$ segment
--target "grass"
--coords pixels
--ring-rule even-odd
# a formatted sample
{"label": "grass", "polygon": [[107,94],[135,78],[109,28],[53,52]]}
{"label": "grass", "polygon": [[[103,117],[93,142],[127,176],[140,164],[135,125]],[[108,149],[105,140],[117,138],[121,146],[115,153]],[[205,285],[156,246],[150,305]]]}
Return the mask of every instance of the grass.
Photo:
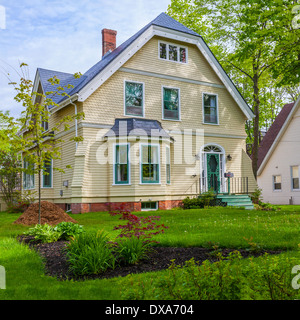
{"label": "grass", "polygon": [[[196,210],[176,210],[136,213],[141,216],[152,215],[159,215],[162,223],[170,227],[165,233],[156,237],[162,246],[209,246],[217,243],[220,247],[243,248],[249,248],[249,242],[245,239],[250,239],[264,249],[282,249],[287,250],[283,255],[300,258],[299,252],[300,206],[281,206],[281,211],[252,211],[229,208],[212,208]],[[67,281],[59,281],[52,277],[44,275],[43,262],[38,254],[16,240],[16,236],[22,233],[30,227],[12,224],[21,214],[11,214],[0,212],[0,265],[4,266],[6,271],[6,290],[0,290],[0,300],[11,300],[18,299],[23,300],[44,299],[69,300],[73,299],[90,300],[116,300],[121,299],[122,295],[127,288],[122,286],[123,278],[88,280],[83,282]],[[117,235],[117,231],[112,231],[115,225],[122,223],[117,217],[112,217],[108,213],[98,212],[71,216],[87,230],[93,231],[98,230],[103,230],[109,233],[109,238],[114,239]],[[131,275],[132,281],[143,278],[151,280],[158,273],[149,273],[140,275]]]}

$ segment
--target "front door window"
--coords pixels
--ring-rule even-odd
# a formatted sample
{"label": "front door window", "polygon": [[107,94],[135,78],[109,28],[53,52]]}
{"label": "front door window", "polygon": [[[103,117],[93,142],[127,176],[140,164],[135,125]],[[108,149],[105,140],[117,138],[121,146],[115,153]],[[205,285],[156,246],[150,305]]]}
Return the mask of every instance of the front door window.
{"label": "front door window", "polygon": [[218,154],[209,154],[208,152],[207,157],[207,180],[208,190],[212,190],[219,194],[220,191],[220,160],[219,162],[220,155]]}
{"label": "front door window", "polygon": [[225,163],[224,162],[225,152],[223,148],[217,145],[207,145],[202,148],[201,153],[201,192],[206,192],[212,190],[217,193],[227,192],[225,187],[224,178]]}

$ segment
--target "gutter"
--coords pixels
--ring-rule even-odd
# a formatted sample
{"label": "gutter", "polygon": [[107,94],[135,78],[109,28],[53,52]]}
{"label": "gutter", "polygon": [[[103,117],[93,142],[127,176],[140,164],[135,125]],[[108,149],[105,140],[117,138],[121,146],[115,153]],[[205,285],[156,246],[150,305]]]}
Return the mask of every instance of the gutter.
{"label": "gutter", "polygon": [[[78,135],[78,121],[76,117],[75,119],[75,136],[77,139]],[[74,106],[75,110],[75,116],[77,116],[77,105],[75,103],[74,104],[70,98],[70,104],[72,104]],[[78,146],[78,143],[76,140],[76,150]]]}

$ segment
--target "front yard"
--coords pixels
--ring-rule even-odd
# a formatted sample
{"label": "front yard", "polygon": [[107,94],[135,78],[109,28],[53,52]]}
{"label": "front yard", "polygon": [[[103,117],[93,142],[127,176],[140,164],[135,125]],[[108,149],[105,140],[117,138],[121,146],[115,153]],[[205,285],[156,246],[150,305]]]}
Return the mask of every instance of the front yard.
{"label": "front yard", "polygon": [[[164,211],[136,213],[138,216],[157,215],[161,217],[160,222],[170,227],[163,233],[153,238],[159,242],[159,246],[166,247],[200,247],[220,249],[225,248],[255,250],[282,250],[281,254],[272,256],[282,258],[294,265],[300,265],[300,254],[299,250],[300,238],[300,206],[282,206],[280,211],[261,211],[226,208],[217,208],[182,210],[178,209]],[[28,300],[39,299],[52,299],[113,300],[134,298],[135,299],[155,299],[157,294],[153,288],[155,278],[165,281],[166,270],[144,274],[135,274],[124,277],[79,281],[61,281],[45,275],[43,262],[40,256],[26,245],[22,245],[16,240],[16,236],[21,234],[29,228],[24,226],[11,224],[18,218],[20,214],[10,214],[1,212],[0,217],[0,265],[5,267],[6,273],[6,289],[0,291],[0,300],[11,299],[24,299]],[[103,230],[107,232],[111,240],[115,239],[117,232],[112,229],[121,222],[117,218],[103,212],[97,212],[71,216],[88,231]],[[247,268],[256,260],[259,265],[271,257],[250,258],[242,259],[243,268]],[[298,294],[299,290],[288,288],[289,292]],[[252,298],[251,294],[245,294],[244,298]],[[130,283],[135,283],[135,287],[130,287]],[[141,294],[140,288],[146,286]],[[188,268],[194,268],[191,264]]]}

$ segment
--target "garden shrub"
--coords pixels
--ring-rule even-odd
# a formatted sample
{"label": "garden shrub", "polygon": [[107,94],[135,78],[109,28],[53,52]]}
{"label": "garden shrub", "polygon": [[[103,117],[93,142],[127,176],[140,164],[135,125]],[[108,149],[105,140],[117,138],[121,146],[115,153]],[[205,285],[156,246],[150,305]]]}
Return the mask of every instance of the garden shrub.
{"label": "garden shrub", "polygon": [[109,268],[114,268],[115,264],[115,258],[112,252],[112,249],[107,234],[103,232],[97,232],[86,232],[82,233],[77,236],[68,244],[66,249],[67,253],[67,260],[69,264],[69,271],[77,276],[81,276],[91,274],[97,274],[101,273],[105,271]]}
{"label": "garden shrub", "polygon": [[51,226],[47,224],[38,224],[34,227],[29,229],[28,231],[24,232],[24,235],[33,236],[35,241],[40,241],[43,243],[49,243],[54,242],[59,240],[62,234],[63,233],[57,230],[56,230]]}
{"label": "garden shrub", "polygon": [[120,230],[120,234],[117,236],[118,238],[127,237],[127,238],[134,237],[141,238],[145,242],[157,242],[153,240],[152,241],[152,237],[161,233],[164,233],[164,229],[169,228],[163,224],[157,224],[161,217],[157,216],[139,217],[135,215],[128,211],[121,211],[119,212],[109,212],[110,216],[121,215],[120,220],[128,220],[127,224],[123,224],[115,226],[113,230]]}
{"label": "garden shrub", "polygon": [[194,209],[203,208],[209,206],[215,206],[215,202],[216,196],[215,192],[211,190],[210,191],[202,193],[199,197],[195,198],[191,198],[187,197],[188,198],[183,199],[183,208],[186,209]]}
{"label": "garden shrub", "polygon": [[144,259],[148,257],[148,255],[151,251],[150,243],[148,242],[143,241],[143,239],[135,236],[129,237],[131,238],[126,237],[119,240],[116,243],[115,251],[120,263],[130,264],[134,264],[138,263],[141,259]]}
{"label": "garden shrub", "polygon": [[55,230],[61,233],[61,235],[60,239],[63,240],[69,240],[76,236],[77,235],[81,234],[84,231],[83,226],[70,222],[61,222],[54,227],[54,231]]}
{"label": "garden shrub", "polygon": [[54,226],[47,224],[38,224],[34,227],[29,229],[28,231],[24,232],[24,235],[33,236],[35,241],[40,241],[43,243],[49,243],[54,242],[60,240],[69,240],[75,236],[83,232],[83,227],[77,224],[70,222],[62,222]]}
{"label": "garden shrub", "polygon": [[297,259],[279,255],[277,256],[270,256],[267,254],[258,258],[250,258],[250,264],[242,263],[240,253],[234,252],[229,257],[225,258],[218,254],[219,260],[213,264],[207,260],[200,265],[192,259],[186,262],[184,266],[177,266],[173,260],[169,269],[164,272],[156,274],[155,278],[148,278],[145,280],[134,278],[130,275],[124,279],[123,287],[129,288],[123,292],[122,298],[127,299],[139,299],[144,300],[154,298],[168,300],[294,300],[300,298],[300,292],[292,287],[292,280],[295,275],[291,273],[292,267],[300,263]]}

